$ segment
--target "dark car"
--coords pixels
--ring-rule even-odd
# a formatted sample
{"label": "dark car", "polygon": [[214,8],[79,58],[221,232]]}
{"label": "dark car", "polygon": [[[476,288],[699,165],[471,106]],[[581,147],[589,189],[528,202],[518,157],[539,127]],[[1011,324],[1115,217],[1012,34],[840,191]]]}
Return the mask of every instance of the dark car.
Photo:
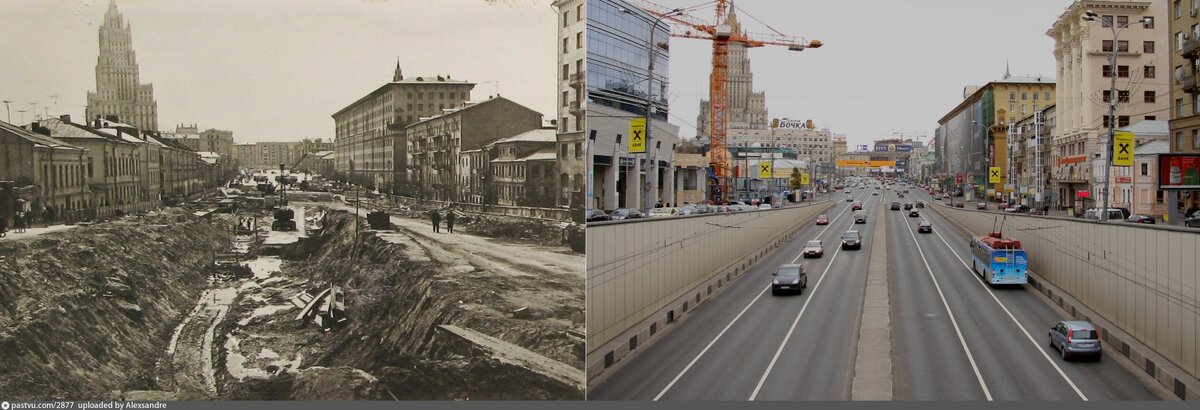
{"label": "dark car", "polygon": [[901,209],[901,205],[900,202],[896,201],[892,201],[894,202],[891,202],[890,210],[899,210]]}
{"label": "dark car", "polygon": [[1083,355],[1093,355],[1098,361],[1102,356],[1102,347],[1099,333],[1091,323],[1086,321],[1061,321],[1051,328],[1049,333],[1050,345],[1060,350],[1063,360],[1069,360],[1072,356]]}
{"label": "dark car", "polygon": [[798,293],[802,294],[807,285],[807,275],[802,266],[798,264],[785,264],[780,267],[773,275],[771,290],[773,295],[777,295],[785,291]]}
{"label": "dark car", "polygon": [[987,206],[987,204],[983,202],[979,202],[978,204],[977,202],[976,209],[979,210],[984,210],[988,209]]}
{"label": "dark car", "polygon": [[910,210],[914,208],[914,207],[913,203],[909,202],[904,204],[904,210]]}
{"label": "dark car", "polygon": [[1135,214],[1127,218],[1126,222],[1134,223],[1149,224],[1155,224],[1156,222],[1153,216],[1143,214]]}
{"label": "dark car", "polygon": [[932,233],[932,226],[930,222],[924,220],[920,222],[919,221],[918,227],[917,229],[918,233]]}
{"label": "dark car", "polygon": [[862,235],[856,230],[852,230],[845,232],[842,236],[842,242],[841,246],[843,250],[850,249],[861,249],[862,245]]}
{"label": "dark car", "polygon": [[922,201],[918,201],[915,203],[915,207],[918,208],[923,208],[925,207],[925,203]]}
{"label": "dark car", "polygon": [[1184,224],[1185,226],[1195,228],[1200,228],[1200,211],[1194,211],[1190,216],[1185,219]]}
{"label": "dark car", "polygon": [[911,209],[908,214],[909,217],[919,217],[920,215],[918,210],[916,209]]}
{"label": "dark car", "polygon": [[959,208],[964,208],[964,203],[962,202],[958,202],[954,204],[954,207]]}
{"label": "dark car", "polygon": [[608,221],[612,220],[611,216],[605,213],[604,211],[596,209],[588,209],[586,217],[586,222]]}
{"label": "dark car", "polygon": [[643,218],[646,216],[637,209],[629,208],[618,208],[612,212],[609,216],[611,220],[615,220],[636,219]]}

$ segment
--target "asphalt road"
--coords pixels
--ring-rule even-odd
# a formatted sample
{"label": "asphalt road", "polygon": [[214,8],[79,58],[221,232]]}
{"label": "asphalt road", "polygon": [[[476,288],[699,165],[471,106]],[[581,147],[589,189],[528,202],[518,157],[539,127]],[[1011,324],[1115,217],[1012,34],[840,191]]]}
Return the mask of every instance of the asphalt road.
{"label": "asphalt road", "polygon": [[[1065,315],[1022,287],[991,288],[970,272],[968,238],[930,209],[922,210],[922,217],[908,217],[906,211],[886,211],[883,220],[876,220],[875,206],[887,206],[890,201],[926,200],[930,207],[942,206],[916,191],[900,200],[890,192],[871,197],[872,190],[854,190],[854,195],[866,204],[868,224],[854,225],[848,203],[839,201],[829,212],[829,226],[810,226],[680,323],[668,327],[657,339],[640,347],[589,385],[589,400],[850,400],[868,262],[874,224],[884,223],[887,237],[892,333],[893,393],[896,400],[1149,400],[1172,397],[1108,348],[1103,361],[1061,361],[1056,350],[1047,345],[1047,330]],[[796,261],[805,265],[810,286],[802,295],[772,296],[768,290],[772,272],[782,264]],[[853,228],[865,234],[863,250],[839,251],[840,233]],[[799,257],[804,243],[813,238],[825,241],[825,255],[817,260]],[[934,224],[934,234],[916,234],[916,223],[924,218]]]}

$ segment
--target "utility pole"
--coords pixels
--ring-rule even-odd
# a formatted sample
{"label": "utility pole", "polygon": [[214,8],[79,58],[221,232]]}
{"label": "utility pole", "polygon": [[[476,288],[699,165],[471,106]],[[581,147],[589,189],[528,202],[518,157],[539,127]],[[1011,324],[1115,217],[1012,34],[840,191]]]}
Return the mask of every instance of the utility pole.
{"label": "utility pole", "polygon": [[10,100],[3,100],[3,104],[4,103],[6,107],[7,117],[7,122],[11,124],[11,109],[10,104],[14,101]]}

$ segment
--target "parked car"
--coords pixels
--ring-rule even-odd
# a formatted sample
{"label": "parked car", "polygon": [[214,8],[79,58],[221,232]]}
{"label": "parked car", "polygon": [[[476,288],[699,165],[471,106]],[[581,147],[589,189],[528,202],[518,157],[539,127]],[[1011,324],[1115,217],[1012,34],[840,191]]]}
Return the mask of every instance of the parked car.
{"label": "parked car", "polygon": [[692,215],[698,213],[698,208],[694,205],[689,204],[685,204],[677,208],[679,215]]}
{"label": "parked car", "polygon": [[964,203],[962,202],[958,202],[953,205],[957,208],[964,208]]}
{"label": "parked car", "polygon": [[643,213],[636,209],[632,208],[618,208],[608,215],[613,220],[618,220],[635,219],[644,218],[645,216]]}
{"label": "parked car", "polygon": [[1069,360],[1072,356],[1083,355],[1093,355],[1098,361],[1102,356],[1102,346],[1099,333],[1091,323],[1086,321],[1059,321],[1049,332],[1049,342],[1051,346],[1060,350],[1063,360]]}
{"label": "parked car", "polygon": [[1200,228],[1200,211],[1194,211],[1192,215],[1186,218],[1183,224],[1188,227]]}
{"label": "parked car", "polygon": [[1149,224],[1155,224],[1156,222],[1155,218],[1149,215],[1143,214],[1135,214],[1127,218],[1126,222],[1134,223]]}
{"label": "parked car", "polygon": [[865,224],[867,221],[867,216],[865,212],[863,211],[857,211],[854,215],[854,223],[857,224]]}
{"label": "parked car", "polygon": [[773,276],[771,289],[773,295],[777,295],[785,291],[798,293],[802,294],[807,285],[807,275],[802,265],[796,264],[787,264],[781,265],[778,270],[771,275]]}
{"label": "parked car", "polygon": [[849,230],[842,235],[842,242],[841,246],[843,250],[850,249],[861,249],[862,245],[862,235],[856,230]]}
{"label": "parked car", "polygon": [[[1109,220],[1123,220],[1127,218],[1120,209],[1114,208],[1108,208],[1106,219]],[[1092,208],[1085,211],[1082,216],[1083,219],[1100,220],[1101,218],[1101,208]]]}
{"label": "parked car", "polygon": [[976,205],[976,209],[979,210],[987,210],[988,208],[986,203],[984,202],[978,202]]}
{"label": "parked car", "polygon": [[923,220],[918,223],[918,230],[917,228],[918,233],[932,233],[932,227],[931,223],[925,220]]}
{"label": "parked car", "polygon": [[807,242],[803,251],[803,255],[805,258],[814,257],[819,257],[823,256],[823,245],[822,241],[818,240],[811,240]]}
{"label": "parked car", "polygon": [[648,213],[648,217],[652,218],[663,217],[669,217],[674,216],[678,214],[678,210],[675,208],[665,207],[660,208],[654,208],[650,209]]}
{"label": "parked car", "polygon": [[760,210],[768,210],[773,209],[771,205],[766,203],[762,203],[764,204],[760,204],[757,209]]}
{"label": "parked car", "polygon": [[586,222],[590,222],[607,221],[611,220],[611,216],[605,213],[604,211],[596,209],[588,209],[586,216]]}
{"label": "parked car", "polygon": [[823,214],[818,216],[816,219],[816,225],[828,225],[829,221],[828,216]]}
{"label": "parked car", "polygon": [[705,214],[714,213],[715,211],[714,206],[707,204],[695,204],[697,214]]}

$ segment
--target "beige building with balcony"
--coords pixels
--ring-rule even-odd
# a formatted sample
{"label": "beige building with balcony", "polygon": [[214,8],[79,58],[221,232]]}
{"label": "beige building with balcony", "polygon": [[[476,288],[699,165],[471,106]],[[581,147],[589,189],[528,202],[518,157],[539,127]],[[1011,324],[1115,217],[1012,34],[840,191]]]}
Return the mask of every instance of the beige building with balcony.
{"label": "beige building with balcony", "polygon": [[559,99],[556,119],[557,131],[556,139],[555,204],[580,209],[584,207],[585,176],[588,168],[586,159],[587,139],[585,134],[586,112],[586,99],[584,95],[586,80],[586,21],[584,0],[556,0],[553,5],[559,13],[558,26],[558,64],[560,68],[556,80]]}
{"label": "beige building with balcony", "polygon": [[[1114,129],[1146,120],[1166,119],[1169,113],[1170,91],[1167,81],[1170,76],[1170,47],[1176,45],[1163,43],[1168,39],[1166,19],[1170,3],[1166,1],[1130,2],[1088,0],[1072,3],[1045,34],[1055,40],[1054,54],[1057,61],[1057,97],[1055,101],[1057,124],[1052,144],[1056,160],[1053,184],[1063,207],[1073,206],[1077,209],[1098,206],[1103,184],[1103,163],[1092,161],[1097,158],[1103,159],[1106,148],[1099,140],[1107,134],[1109,126],[1109,100],[1118,99]],[[1088,9],[1101,17],[1095,21],[1081,20]],[[1110,53],[1115,49],[1118,53],[1116,67],[1110,67]],[[1113,43],[1112,24],[1120,29],[1117,43]],[[1110,84],[1115,74],[1117,95],[1110,95]],[[1137,21],[1149,16],[1151,23],[1144,25]]]}
{"label": "beige building with balcony", "polygon": [[[1169,33],[1171,42],[1170,65],[1174,71],[1170,97],[1172,104],[1170,120],[1170,139],[1169,150],[1173,153],[1200,153],[1200,87],[1197,82],[1197,76],[1200,71],[1200,5],[1200,0],[1172,0],[1169,21]],[[1195,204],[1200,204],[1200,191],[1186,192],[1178,201],[1184,210]]]}

